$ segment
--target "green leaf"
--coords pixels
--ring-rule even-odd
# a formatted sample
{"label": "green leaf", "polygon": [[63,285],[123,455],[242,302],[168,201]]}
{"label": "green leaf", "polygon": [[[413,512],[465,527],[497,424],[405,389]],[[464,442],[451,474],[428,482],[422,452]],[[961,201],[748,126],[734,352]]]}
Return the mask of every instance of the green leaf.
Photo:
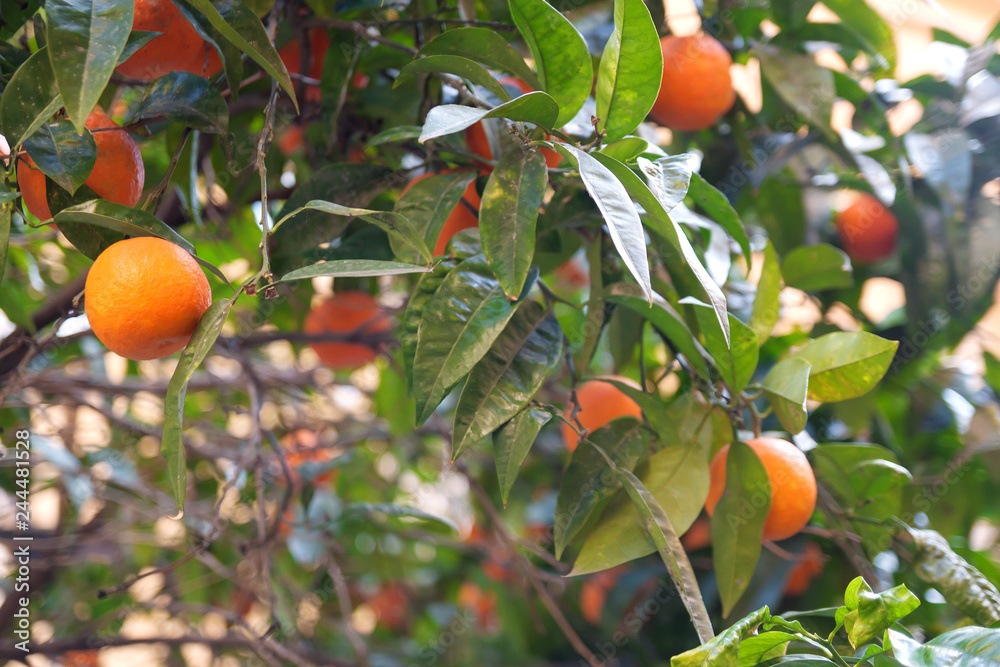
{"label": "green leaf", "polygon": [[588,192],[600,211],[606,223],[612,240],[626,267],[639,284],[648,302],[652,303],[652,292],[647,255],[646,242],[638,212],[621,180],[606,164],[615,160],[600,154],[591,155],[572,146],[560,143],[556,145],[569,159],[576,163],[582,180]]}
{"label": "green leaf", "polygon": [[209,133],[225,133],[228,128],[229,112],[227,104],[221,95],[209,81],[192,73],[181,71],[174,71],[166,74],[154,81],[145,91],[138,103],[132,107],[129,115],[124,124],[128,125],[143,119],[165,117],[196,130]]}
{"label": "green leaf", "polygon": [[128,0],[47,0],[45,5],[47,50],[55,77],[67,114],[79,134],[84,133],[84,123],[104,91],[128,39],[133,20],[133,3]]}
{"label": "green leaf", "polygon": [[763,607],[735,623],[709,642],[671,658],[671,667],[737,667],[740,654],[739,648],[742,641],[752,636],[755,630],[762,624],[767,622],[771,617],[767,607]]}
{"label": "green leaf", "polygon": [[782,275],[777,256],[772,243],[769,239],[765,247],[762,273],[758,283],[750,321],[750,326],[756,334],[759,347],[763,345],[770,337],[779,316],[780,304],[779,299]]}
{"label": "green leaf", "polygon": [[686,358],[690,364],[704,376],[707,377],[708,371],[703,353],[691,332],[681,317],[667,301],[654,293],[652,305],[644,299],[639,286],[626,283],[617,283],[607,287],[605,300],[627,307],[640,314],[668,339],[675,350]]}
{"label": "green leaf", "polygon": [[129,33],[126,44],[118,58],[117,64],[120,65],[129,59],[133,55],[162,33],[151,31],[133,31]]}
{"label": "green leaf", "polygon": [[691,297],[685,297],[680,303],[692,306],[701,331],[703,345],[711,356],[723,379],[734,394],[741,392],[751,379],[756,369],[759,353],[756,335],[752,329],[734,316],[729,314],[729,337],[728,345],[713,308]]}
{"label": "green leaf", "polygon": [[780,50],[771,46],[759,46],[753,51],[760,61],[762,76],[768,81],[785,103],[800,114],[816,128],[832,137],[833,133],[829,126],[833,102],[836,96],[834,80],[832,71],[818,65],[810,56],[787,50]]}
{"label": "green leaf", "polygon": [[575,26],[558,11],[544,0],[509,0],[510,11],[515,24],[532,52],[542,89],[552,96],[558,106],[558,117],[551,127],[560,127],[573,118],[589,96],[592,87],[593,67],[590,53],[585,42]]}
{"label": "green leaf", "polygon": [[450,55],[468,58],[493,69],[507,72],[520,78],[532,88],[537,89],[541,87],[539,80],[520,55],[499,32],[484,28],[467,27],[445,31],[430,41],[420,49],[417,56]]}
{"label": "green leaf", "polygon": [[894,658],[905,667],[940,667],[945,664],[966,667],[995,667],[1000,664],[1000,630],[973,626],[955,629],[940,635],[922,645],[902,633],[892,629],[888,630],[888,636]]}
{"label": "green leaf", "polygon": [[991,625],[1000,621],[1000,592],[981,572],[952,550],[948,542],[941,534],[934,531],[910,529],[909,533],[916,546],[916,554],[913,564],[913,568],[918,577],[932,586],[942,594],[946,600],[968,616],[976,623],[982,625]]}
{"label": "green leaf", "polygon": [[647,177],[649,188],[666,212],[670,211],[686,197],[690,188],[693,171],[691,165],[694,157],[690,152],[677,155],[664,157],[653,161],[642,158],[638,160],[639,167]]}
{"label": "green leaf", "polygon": [[697,580],[684,548],[666,513],[655,498],[631,472],[625,469],[616,468],[616,475],[622,479],[624,488],[641,516],[641,523],[649,538],[655,545],[702,641],[708,640],[714,636],[710,618],[701,595]]}
{"label": "green leaf", "polygon": [[807,344],[793,355],[809,362],[812,366],[809,382],[809,397],[815,400],[827,402],[840,401],[858,397],[870,391],[884,375],[893,359],[899,342],[887,340],[866,332],[837,332],[826,335]]}
{"label": "green leaf", "polygon": [[837,15],[842,21],[841,26],[858,35],[865,44],[868,53],[875,56],[873,64],[876,68],[892,72],[896,63],[895,45],[892,30],[885,20],[863,0],[824,0],[823,4]]}
{"label": "green leaf", "polygon": [[763,380],[762,387],[777,417],[785,429],[791,434],[797,434],[805,428],[808,416],[806,404],[811,365],[806,360],[793,357],[777,363]]}
{"label": "green leaf", "polygon": [[518,414],[534,397],[547,377],[559,363],[562,351],[562,332],[558,323],[546,308],[537,302],[529,301],[520,306],[503,331],[486,354],[470,372],[456,407],[453,434],[452,461],[456,460],[467,448],[481,440]]}
{"label": "green leaf", "polygon": [[274,282],[276,283],[307,279],[322,276],[347,277],[360,277],[387,276],[416,273],[428,273],[430,269],[423,266],[391,261],[346,259],[348,260],[339,260],[324,261],[289,272]]}
{"label": "green leaf", "polygon": [[434,266],[431,272],[421,275],[412,292],[402,319],[399,336],[406,375],[407,390],[412,391],[413,363],[418,341],[419,328],[425,308],[450,271],[455,268],[456,264],[450,261],[442,261]]}
{"label": "green leaf", "polygon": [[905,617],[920,605],[920,601],[903,585],[875,594],[863,578],[858,577],[851,583],[845,596],[845,606],[847,611],[842,620],[852,646],[857,647],[874,639],[883,633],[894,623]]}
{"label": "green leaf", "polygon": [[48,57],[47,49],[43,47],[31,56],[16,70],[4,89],[0,104],[0,127],[12,150],[18,149],[22,142],[53,116],[62,106],[62,100],[57,91],[53,70]]}
{"label": "green leaf", "polygon": [[786,285],[805,291],[818,291],[828,289],[850,287],[853,283],[852,265],[849,258],[840,250],[827,244],[818,244],[809,246],[801,246],[790,251],[786,256],[781,268]]}
{"label": "green leaf", "polygon": [[509,101],[511,97],[501,84],[483,67],[470,58],[452,55],[434,55],[414,59],[399,71],[392,88],[397,88],[411,77],[419,73],[440,72],[454,75],[486,88],[504,102]]}
{"label": "green leaf", "polygon": [[698,204],[710,217],[721,225],[738,243],[742,251],[748,267],[752,266],[752,255],[748,237],[745,229],[738,215],[725,195],[709,183],[697,172],[693,171],[688,192]]}
{"label": "green leaf", "polygon": [[[371,519],[381,520],[388,517],[436,522],[454,531],[458,530],[457,526],[450,518],[432,514],[411,506],[387,503],[351,502],[345,505],[343,510],[345,515],[361,515]],[[413,523],[408,521],[404,523]]]}
{"label": "green leaf", "polygon": [[[702,511],[709,487],[708,447],[711,433],[710,428],[706,438],[700,433],[686,442],[676,433],[660,433],[659,437],[665,442],[665,448],[654,454],[636,469],[636,475],[668,515],[675,530],[683,535]],[[624,493],[618,493],[585,540],[570,577],[603,570],[653,553],[657,549],[643,527],[639,511]]]}
{"label": "green leaf", "polygon": [[297,113],[299,108],[290,76],[269,38],[265,29],[257,15],[248,7],[239,0],[188,0],[192,6],[200,12],[223,38],[239,49],[262,67],[266,73],[278,81],[281,88],[289,95]]}
{"label": "green leaf", "polygon": [[[395,212],[409,220],[429,248],[434,248],[446,221],[460,201],[469,184],[475,179],[475,171],[461,171],[448,174],[434,175],[412,183],[397,201],[394,208]],[[402,259],[413,260],[417,255],[412,258],[400,248],[394,247],[395,254]]]}
{"label": "green leaf", "polygon": [[723,606],[723,617],[727,616],[748,586],[760,556],[764,526],[771,504],[771,485],[766,470],[755,452],[743,442],[734,441],[727,454],[725,490],[712,515],[713,562]]}
{"label": "green leaf", "polygon": [[637,157],[645,152],[649,145],[646,140],[636,136],[626,136],[626,137],[613,141],[602,146],[599,150],[599,152],[623,163],[634,161]]}
{"label": "green leaf", "polygon": [[214,302],[203,315],[185,348],[181,353],[179,361],[169,382],[164,402],[164,420],[161,453],[165,459],[173,493],[179,510],[183,510],[186,492],[186,454],[183,441],[184,400],[188,383],[196,370],[211,350],[233,305],[229,299],[223,298]]}
{"label": "green leaf", "polygon": [[190,253],[194,253],[194,246],[170,227],[149,213],[138,209],[125,206],[101,199],[97,199],[62,209],[54,218],[55,224],[62,226],[74,224],[92,225],[112,230],[132,237],[147,236],[158,237],[176,244]]}
{"label": "green leaf", "polygon": [[601,56],[596,86],[596,114],[598,118],[597,130],[606,132],[608,140],[620,139],[634,130],[645,118],[658,95],[663,68],[662,53],[659,44],[659,38],[648,9],[642,0],[614,0],[614,31],[608,39]]}
{"label": "green leaf", "polygon": [[754,667],[770,659],[783,656],[788,643],[797,639],[797,636],[789,633],[776,631],[768,631],[747,638],[739,644],[739,667]]}
{"label": "green leaf", "polygon": [[483,193],[479,219],[480,237],[484,254],[508,298],[516,298],[521,293],[533,260],[535,244],[535,229],[539,211],[547,185],[547,169],[544,158],[538,149],[527,150],[512,150],[504,153],[492,173]]}
{"label": "green leaf", "polygon": [[494,433],[493,440],[494,455],[501,497],[505,507],[508,501],[509,494],[522,464],[541,429],[551,418],[551,414],[545,410],[528,407],[519,413]]}
{"label": "green leaf", "polygon": [[404,142],[418,138],[422,131],[422,126],[413,126],[403,125],[388,128],[377,134],[368,140],[367,147],[373,147],[386,144]]}
{"label": "green leaf", "polygon": [[286,214],[275,224],[275,231],[288,219],[305,210],[312,210],[344,217],[357,217],[376,226],[386,232],[393,247],[406,246],[413,249],[428,263],[431,259],[431,253],[420,234],[404,216],[396,212],[380,211],[344,206],[338,204],[320,200],[309,200],[304,206],[297,208]]}
{"label": "green leaf", "polygon": [[[96,162],[97,152],[96,144],[90,131],[85,129],[83,134],[77,134],[71,122],[64,120],[44,124],[24,142],[24,146],[37,168],[66,191],[73,193],[87,180]],[[31,168],[25,164],[20,168]]]}
{"label": "green leaf", "polygon": [[487,118],[505,118],[510,120],[529,122],[546,129],[551,129],[556,126],[558,107],[552,97],[542,92],[530,92],[488,110],[453,104],[440,105],[431,109],[427,116],[419,141],[423,143],[432,139],[461,131]]}
{"label": "green leaf", "polygon": [[590,516],[601,503],[609,498],[621,487],[621,483],[605,458],[591,443],[600,447],[618,467],[631,470],[649,447],[649,434],[640,421],[630,417],[623,417],[612,421],[607,425],[596,430],[574,450],[570,463],[562,477],[556,503],[554,530],[556,558],[560,558],[565,548],[585,525]]}
{"label": "green leaf", "polygon": [[[95,259],[104,249],[117,242],[126,238],[127,234],[119,231],[113,230],[108,225],[98,224],[71,224],[64,227],[61,231],[72,244],[83,254],[91,259]],[[46,197],[50,212],[57,216],[62,210],[101,199],[98,195],[86,185],[82,186],[72,195],[63,189],[52,184],[46,187]]]}
{"label": "green leaf", "polygon": [[420,325],[413,367],[413,390],[417,407],[417,425],[422,424],[438,406],[450,389],[478,363],[489,350],[515,312],[515,305],[508,301],[482,254],[464,261],[448,275],[425,309]]}

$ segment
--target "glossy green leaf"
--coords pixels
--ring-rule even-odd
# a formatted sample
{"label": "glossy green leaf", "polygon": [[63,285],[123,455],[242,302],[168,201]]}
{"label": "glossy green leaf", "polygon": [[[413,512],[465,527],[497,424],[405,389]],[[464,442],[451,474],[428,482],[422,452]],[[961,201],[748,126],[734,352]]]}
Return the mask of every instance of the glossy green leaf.
{"label": "glossy green leaf", "polygon": [[408,247],[413,249],[428,263],[431,259],[431,254],[424,240],[414,226],[402,215],[396,212],[380,211],[344,206],[330,202],[319,200],[311,200],[302,207],[295,209],[284,215],[274,226],[275,231],[281,226],[283,222],[303,211],[308,210],[318,211],[332,215],[346,217],[357,217],[378,227],[387,233],[394,248],[399,247]]}
{"label": "glossy green leaf", "polygon": [[346,260],[338,260],[324,261],[298,269],[285,274],[275,282],[287,282],[323,276],[344,277],[362,277],[385,276],[418,273],[426,273],[431,270],[427,267],[399,262],[378,260],[361,260],[350,259]]}
{"label": "glossy green leaf", "polygon": [[652,161],[643,158],[638,161],[640,168],[647,177],[649,188],[661,205],[665,212],[669,212],[687,196],[690,186],[693,173],[692,164],[694,157],[690,152],[677,155],[669,156]]}
{"label": "glossy green leaf", "polygon": [[626,267],[642,289],[648,302],[652,302],[652,293],[645,237],[637,210],[627,190],[616,174],[605,164],[617,162],[608,157],[600,154],[591,155],[572,146],[561,143],[557,145],[561,152],[578,165],[579,173],[588,192],[602,214],[613,242]]}
{"label": "glossy green leaf", "polygon": [[515,312],[515,305],[508,300],[494,277],[484,256],[480,255],[464,261],[449,274],[426,307],[419,329],[419,337],[414,359],[413,390],[417,407],[417,423],[422,424],[433,412],[450,389],[477,364],[489,350]]}
{"label": "glossy green leaf", "polygon": [[[654,454],[636,469],[636,475],[653,496],[669,517],[674,530],[683,535],[702,511],[709,487],[708,448],[711,432],[698,432],[695,437],[687,440],[675,432],[658,434],[665,445],[664,449]],[[624,493],[619,492],[587,537],[571,572],[573,576],[604,570],[653,553],[656,549],[642,525],[642,520],[637,509]]]}
{"label": "glossy green leaf", "polygon": [[[465,204],[460,203],[464,192],[468,186],[475,178],[475,171],[462,171],[448,174],[434,175],[411,184],[397,201],[394,208],[395,212],[408,220],[425,242],[426,247],[434,248],[446,221],[456,206]],[[393,247],[395,254],[402,259],[412,261],[417,258],[418,254],[409,255],[403,248]]]}
{"label": "glossy green leaf", "polygon": [[232,304],[229,299],[223,298],[214,302],[203,315],[185,348],[181,353],[179,361],[169,382],[164,402],[164,419],[161,452],[167,463],[167,470],[175,500],[179,509],[183,511],[186,492],[187,481],[186,454],[183,439],[184,402],[188,383],[196,370],[211,350],[228,316]]}
{"label": "glossy green leaf", "polygon": [[742,391],[750,381],[756,369],[759,353],[756,335],[752,329],[734,316],[729,315],[729,332],[730,336],[728,345],[713,308],[691,297],[686,297],[679,302],[693,307],[701,332],[703,345],[714,361],[723,379],[734,394]]}
{"label": "glossy green leaf", "polygon": [[910,529],[909,533],[916,546],[916,554],[912,568],[919,578],[932,586],[942,594],[946,600],[971,618],[978,625],[992,625],[1000,620],[1000,592],[981,572],[952,550],[948,542],[941,534],[934,531]]}
{"label": "glossy green leaf", "polygon": [[[378,521],[390,517],[394,518],[436,522],[454,531],[458,531],[458,527],[450,518],[429,513],[412,506],[389,503],[352,502],[345,505],[343,509],[345,515],[359,515]],[[405,524],[411,524],[413,521],[405,521]]]}
{"label": "glossy green leaf", "polygon": [[570,463],[562,477],[556,503],[554,530],[556,558],[561,557],[564,550],[584,526],[591,515],[602,502],[610,498],[622,485],[602,454],[591,443],[598,444],[618,467],[631,470],[649,447],[649,434],[640,421],[630,417],[623,417],[615,420],[591,433],[574,451]]}
{"label": "glossy green leaf", "polygon": [[896,65],[896,52],[892,28],[882,17],[863,0],[824,0],[824,4],[840,18],[844,27],[859,36],[866,46],[866,51],[875,57],[872,62],[875,67],[891,72]]}
{"label": "glossy green leaf", "polygon": [[551,418],[551,414],[545,410],[528,407],[521,411],[493,434],[493,447],[497,473],[503,503],[506,507],[510,491],[519,471],[541,429]]}
{"label": "glossy green leaf", "polygon": [[858,397],[870,391],[884,375],[893,359],[899,342],[887,340],[866,332],[835,332],[814,340],[804,346],[794,356],[808,361],[812,366],[809,382],[809,398],[830,403]]}
{"label": "glossy green leaf", "polygon": [[547,187],[547,167],[540,150],[532,149],[527,151],[513,150],[505,152],[491,174],[482,196],[479,227],[483,252],[508,298],[516,298],[521,293],[533,260],[535,245],[535,229],[540,207]]}
{"label": "glossy green leaf", "polygon": [[623,163],[632,162],[645,151],[649,145],[646,140],[636,136],[628,136],[606,144],[600,148],[599,152]]}
{"label": "glossy green leaf", "polygon": [[501,84],[482,66],[470,58],[452,55],[433,55],[415,59],[401,69],[392,86],[397,88],[411,77],[421,73],[445,73],[457,76],[487,89],[504,102],[509,101],[511,97]]}
{"label": "glossy green leaf", "polygon": [[[109,225],[97,224],[69,224],[59,231],[83,254],[91,259],[95,259],[105,249],[111,245],[127,237],[127,233],[113,229]],[[94,201],[99,200],[99,196],[86,185],[81,186],[74,195],[53,184],[49,184],[46,189],[46,197],[50,212],[57,215],[63,210]]]}
{"label": "glossy green leaf", "polygon": [[442,261],[434,266],[432,270],[428,273],[421,275],[411,294],[400,325],[399,335],[406,376],[407,389],[412,392],[413,363],[418,341],[420,323],[426,307],[450,271],[455,268],[456,264],[450,261]]}
{"label": "glossy green leaf", "polygon": [[146,89],[142,97],[130,110],[126,125],[145,119],[164,117],[196,130],[209,133],[224,133],[228,130],[229,111],[226,103],[222,96],[210,82],[200,76],[182,71],[174,71],[159,77]]}
{"label": "glossy green leaf", "polygon": [[648,9],[642,0],[614,0],[614,30],[604,48],[599,65],[596,87],[596,114],[598,118],[597,131],[605,131],[608,140],[617,140],[629,134],[645,119],[658,95],[663,68],[663,61],[657,32]]}
{"label": "glossy green leaf", "polygon": [[84,124],[106,87],[128,39],[133,20],[133,3],[129,0],[47,0],[45,5],[47,49],[55,77],[67,114],[78,133],[84,133]]}
{"label": "glossy green leaf", "polygon": [[266,30],[258,17],[252,10],[239,0],[188,0],[192,6],[200,12],[220,35],[260,65],[266,73],[278,81],[279,85],[289,96],[298,112],[298,103],[290,76],[269,38]]}
{"label": "glossy green leaf", "polygon": [[770,337],[779,317],[780,307],[779,297],[781,289],[782,274],[777,255],[769,239],[765,247],[762,271],[758,284],[749,324],[756,334],[759,347],[763,345]]}
{"label": "glossy green leaf", "polygon": [[541,303],[530,301],[520,306],[503,331],[486,354],[470,372],[456,407],[453,434],[452,459],[456,459],[468,448],[488,435],[518,414],[533,399],[545,380],[558,364],[562,353],[562,332],[557,321]]}
{"label": "glossy green leaf", "polygon": [[480,121],[489,118],[501,118],[532,123],[546,129],[556,128],[558,106],[551,96],[542,92],[531,92],[497,106],[490,110],[452,104],[439,105],[431,109],[427,116],[419,141],[423,143],[431,139],[462,131]]}
{"label": "glossy green leaf", "polygon": [[13,151],[21,146],[22,142],[52,117],[64,105],[58,92],[53,71],[46,48],[41,48],[31,56],[16,70],[4,89],[0,104],[0,129]]}
{"label": "glossy green leaf", "polygon": [[810,371],[811,367],[808,361],[793,357],[777,363],[763,380],[762,387],[777,417],[785,429],[792,434],[797,434],[805,428],[808,416],[806,405]]}
{"label": "glossy green leaf", "polygon": [[76,224],[94,225],[135,237],[142,236],[154,236],[171,242],[181,247],[190,253],[194,253],[194,247],[177,232],[154,216],[139,209],[128,207],[105,200],[97,199],[65,208],[55,215],[54,220],[60,226]]}
{"label": "glossy green leaf", "polygon": [[692,172],[688,192],[697,203],[709,216],[723,227],[737,242],[741,249],[748,266],[752,266],[752,257],[748,236],[742,222],[726,196],[720,191],[710,184],[698,172]]}
{"label": "glossy green leaf", "polygon": [[940,667],[946,665],[952,665],[966,667],[995,667],[1000,664],[1000,629],[992,629],[971,626],[958,628],[937,636],[922,645],[902,633],[892,629],[888,630],[888,636],[895,659],[905,667]]}
{"label": "glossy green leaf", "polygon": [[444,31],[421,48],[417,55],[423,56],[442,55],[453,55],[471,59],[491,69],[507,72],[520,78],[535,90],[541,87],[540,82],[521,56],[499,32],[484,28],[465,27]]}
{"label": "glossy green leaf", "polygon": [[832,131],[829,127],[833,103],[836,93],[832,71],[817,64],[811,56],[787,50],[780,50],[771,46],[760,46],[753,51],[760,61],[762,75],[786,103],[817,129],[832,135]]}
{"label": "glossy green leaf", "polygon": [[883,633],[894,623],[905,617],[920,605],[920,601],[903,585],[875,594],[862,577],[857,577],[848,588],[845,598],[845,607],[847,611],[843,618],[843,623],[852,646],[857,647],[872,640]]}
{"label": "glossy green leaf", "polygon": [[709,641],[714,635],[710,618],[699,588],[698,582],[684,548],[667,514],[657,500],[635,475],[626,469],[616,468],[616,475],[621,478],[624,488],[640,515],[642,525],[649,538],[656,546],[657,551],[661,557],[688,613],[702,641]]}
{"label": "glossy green leaf", "polygon": [[771,618],[768,608],[764,607],[738,621],[720,633],[712,641],[673,657],[670,663],[671,667],[737,667],[739,663],[739,646],[744,639],[751,637],[756,629]]}
{"label": "glossy green leaf", "polygon": [[771,505],[771,485],[766,470],[755,452],[745,443],[734,441],[727,454],[725,490],[712,515],[713,562],[723,606],[723,616],[727,616],[748,586],[760,556],[764,524]]}
{"label": "glossy green leaf", "polygon": [[768,631],[749,637],[740,643],[738,667],[754,667],[771,659],[784,655],[789,642],[797,639],[796,635],[785,632],[775,631]]}
{"label": "glossy green leaf", "polygon": [[802,246],[794,249],[787,254],[781,268],[786,285],[805,291],[813,291],[849,287],[853,284],[852,266],[849,258],[840,250],[827,244],[818,244],[809,246]]}
{"label": "glossy green leaf", "polygon": [[513,20],[532,53],[542,89],[552,97],[558,106],[558,117],[550,127],[559,127],[573,118],[589,96],[592,87],[593,67],[590,53],[583,38],[572,23],[557,10],[544,0],[508,0]]}
{"label": "glossy green leaf", "polygon": [[686,358],[694,368],[707,377],[708,371],[703,352],[682,318],[667,301],[654,293],[652,305],[645,299],[639,286],[627,283],[617,283],[608,287],[606,291],[606,300],[629,308],[643,316],[664,336],[668,339],[675,350]]}
{"label": "glossy green leaf", "polygon": [[[25,140],[24,147],[34,162],[36,167],[67,192],[74,193],[86,181],[94,167],[97,155],[97,146],[89,130],[85,129],[83,134],[77,134],[73,124],[65,120],[44,124],[33,134]],[[21,169],[31,169],[26,163],[22,163]]]}
{"label": "glossy green leaf", "polygon": [[399,143],[417,139],[420,135],[422,131],[422,126],[411,126],[405,125],[388,128],[377,134],[367,141],[368,148],[391,143]]}

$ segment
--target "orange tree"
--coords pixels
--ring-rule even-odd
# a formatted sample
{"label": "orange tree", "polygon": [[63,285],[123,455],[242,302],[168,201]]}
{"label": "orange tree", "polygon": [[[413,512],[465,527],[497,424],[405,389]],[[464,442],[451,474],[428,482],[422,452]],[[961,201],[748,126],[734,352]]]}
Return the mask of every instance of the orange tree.
{"label": "orange tree", "polygon": [[[636,0],[410,3],[160,0],[25,0],[0,4],[0,128],[4,178],[0,183],[0,426],[4,545],[0,658],[21,661],[31,651],[71,664],[207,664],[205,650],[234,664],[887,665],[991,664],[998,661],[997,444],[1000,373],[986,314],[1000,268],[997,61],[991,48],[936,31],[939,74],[898,82],[893,31],[910,9],[884,19],[861,0],[699,4],[701,32],[670,36],[661,3]],[[30,564],[11,555],[30,536]]]}

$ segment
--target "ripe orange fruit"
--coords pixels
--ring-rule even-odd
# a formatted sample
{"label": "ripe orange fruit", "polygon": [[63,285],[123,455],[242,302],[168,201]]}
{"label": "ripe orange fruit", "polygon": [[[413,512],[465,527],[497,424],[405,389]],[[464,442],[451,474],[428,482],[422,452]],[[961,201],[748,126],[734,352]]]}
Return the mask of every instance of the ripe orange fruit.
{"label": "ripe orange fruit", "polygon": [[574,256],[553,270],[554,275],[559,279],[559,282],[569,287],[578,289],[588,286],[590,282],[589,275],[587,268],[578,256]]}
{"label": "ripe orange fruit", "polygon": [[97,667],[99,663],[98,650],[74,650],[63,653],[61,657],[61,664],[65,667]]}
{"label": "ripe orange fruit", "polygon": [[[343,291],[312,308],[305,319],[304,329],[306,333],[374,334],[388,332],[391,327],[391,320],[371,295],[357,291]],[[315,351],[323,363],[332,369],[343,370],[354,369],[374,360],[377,355],[376,350],[365,343],[348,341],[310,342],[310,347]]]}
{"label": "ripe orange fruit", "polygon": [[731,57],[723,45],[711,36],[702,34],[682,37],[666,36],[660,40],[664,70],[659,93],[649,114],[660,124],[676,130],[693,131],[711,127],[736,101],[730,73]]}
{"label": "ripe orange fruit", "polygon": [[[576,389],[576,393],[580,408],[577,417],[584,428],[591,432],[620,417],[625,416],[641,417],[641,409],[630,397],[614,385],[600,379],[595,379],[586,382]],[[579,436],[569,424],[562,422],[563,439],[568,451],[573,452],[579,444]],[[564,415],[566,419],[572,419],[572,405],[568,403]],[[627,378],[613,377],[609,378],[623,382],[631,382]]]}
{"label": "ripe orange fruit", "polygon": [[[94,167],[84,184],[104,199],[129,207],[134,206],[141,196],[145,177],[144,167],[138,147],[130,135],[106,115],[100,107],[96,107],[85,122],[85,126],[92,131],[97,149],[97,155]],[[25,206],[33,215],[41,220],[46,220],[52,217],[47,201],[45,177],[30,158],[25,157],[25,162],[18,165],[17,174],[18,183]]]}
{"label": "ripe orange fruit", "polygon": [[195,74],[204,78],[211,78],[223,70],[223,64],[217,51],[209,42],[202,40],[201,44],[197,50],[192,60],[185,66],[178,69]]}
{"label": "ripe orange fruit", "polygon": [[400,584],[392,583],[381,587],[367,602],[377,616],[378,625],[392,631],[397,632],[404,631],[409,621],[409,600],[406,591]]}
{"label": "ripe orange fruit", "polygon": [[282,130],[278,137],[278,146],[282,153],[289,155],[297,152],[304,147],[305,130],[301,124],[294,123]]}
{"label": "ripe orange fruit", "polygon": [[787,596],[796,596],[801,595],[807,591],[812,581],[822,573],[825,558],[821,549],[815,542],[808,542],[799,560],[792,569],[786,581],[783,594]]}
{"label": "ripe orange fruit", "polygon": [[581,613],[585,620],[592,625],[599,625],[602,619],[603,611],[609,591],[616,585],[623,568],[618,567],[598,573],[584,581],[581,587],[580,596],[580,603]]}
{"label": "ripe orange fruit", "polygon": [[199,34],[171,0],[135,0],[132,30],[162,33],[142,47],[126,61],[116,67],[116,71],[128,77],[148,82],[173,71],[188,71],[205,42]]}
{"label": "ripe orange fruit", "polygon": [[[304,75],[317,80],[321,79],[325,57],[331,43],[328,35],[323,28],[317,27],[306,31],[305,35],[308,45],[310,56],[309,73]],[[279,50],[279,55],[290,75],[303,75],[302,57],[303,53],[302,45],[298,39],[293,39]],[[320,88],[313,84],[308,84],[306,88],[306,101],[311,102],[318,102],[320,98]]]}
{"label": "ripe orange fruit", "polygon": [[[466,129],[465,133],[466,143],[471,152],[487,160],[493,160],[494,158],[482,121],[480,121]],[[499,78],[499,83],[508,87],[514,87],[520,90],[525,94],[534,91],[529,85],[519,78],[510,77]],[[552,149],[542,148],[542,152],[547,166],[553,169],[557,168],[561,160],[561,155]],[[547,135],[547,139],[552,138]],[[493,168],[485,165],[489,169]]]}
{"label": "ripe orange fruit", "polygon": [[177,245],[156,237],[138,237],[117,242],[102,252],[92,264],[85,283],[85,309],[93,332],[103,344],[118,355],[134,360],[156,359],[172,354],[185,346],[203,314],[211,303],[211,291],[203,271],[189,253]]}
{"label": "ripe orange fruit", "polygon": [[[448,243],[454,235],[463,230],[471,228],[478,227],[478,213],[481,203],[481,199],[476,189],[476,182],[472,181],[463,192],[462,197],[445,222],[433,249],[433,255],[437,256],[445,253]],[[416,177],[402,190],[403,194],[416,183],[432,175],[427,173]],[[453,169],[448,169],[441,172],[445,174],[457,171]]]}
{"label": "ripe orange fruit", "polygon": [[[776,541],[786,539],[798,533],[809,521],[815,509],[817,492],[815,476],[804,453],[790,442],[781,439],[762,437],[747,442],[757,455],[766,469],[771,487],[771,506],[764,525],[763,539]],[[726,460],[729,449],[727,445],[722,447],[713,459],[710,468],[710,488],[705,507],[710,516],[725,489],[726,471]]]}
{"label": "ripe orange fruit", "polygon": [[494,634],[500,630],[500,623],[497,611],[497,595],[495,591],[483,591],[476,583],[469,581],[465,581],[460,585],[456,601],[459,607],[463,608],[475,614],[480,631],[486,634]]}
{"label": "ripe orange fruit", "polygon": [[[329,447],[321,447],[318,435],[314,431],[306,429],[298,429],[281,438],[280,445],[291,470],[292,482],[296,485],[300,484],[302,479],[298,469],[301,465],[308,463],[324,463],[332,460],[340,454],[336,449]],[[310,479],[314,485],[318,485],[335,480],[338,470],[328,470]]]}
{"label": "ripe orange fruit", "polygon": [[898,221],[895,215],[873,196],[866,193],[859,193],[851,205],[836,216],[836,225],[844,250],[852,260],[862,263],[875,263],[891,255],[896,249],[898,233]]}
{"label": "ripe orange fruit", "polygon": [[699,517],[681,537],[681,542],[685,549],[690,552],[696,551],[706,547],[711,544],[711,525],[709,520],[705,516]]}

